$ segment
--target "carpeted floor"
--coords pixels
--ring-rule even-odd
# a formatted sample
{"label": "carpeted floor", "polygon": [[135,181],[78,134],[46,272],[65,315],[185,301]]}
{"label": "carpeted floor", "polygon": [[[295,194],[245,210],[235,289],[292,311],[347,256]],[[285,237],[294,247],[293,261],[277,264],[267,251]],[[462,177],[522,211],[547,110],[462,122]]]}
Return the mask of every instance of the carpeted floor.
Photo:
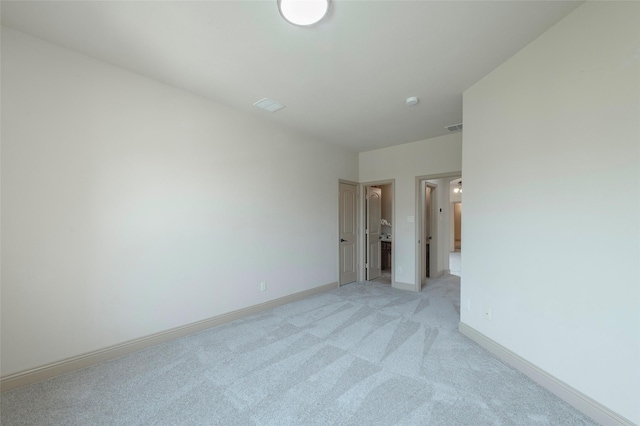
{"label": "carpeted floor", "polygon": [[1,425],[249,425],[258,424],[281,425],[591,425],[595,423],[461,335],[457,330],[459,318],[459,278],[451,275],[430,282],[420,294],[393,289],[388,285],[376,283],[353,283],[335,290],[104,363],[1,394]]}
{"label": "carpeted floor", "polygon": [[391,270],[382,270],[381,272],[381,276],[371,281],[372,282],[383,284],[391,285],[392,283]]}

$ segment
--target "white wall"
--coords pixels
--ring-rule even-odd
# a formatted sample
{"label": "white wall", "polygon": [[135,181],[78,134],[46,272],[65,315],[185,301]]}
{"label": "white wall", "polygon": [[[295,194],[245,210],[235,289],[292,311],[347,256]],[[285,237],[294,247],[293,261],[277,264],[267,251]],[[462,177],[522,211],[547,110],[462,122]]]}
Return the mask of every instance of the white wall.
{"label": "white wall", "polygon": [[[640,423],[640,205],[639,201],[640,33],[640,4],[636,2],[587,2],[464,93],[464,201],[462,307],[471,302],[472,311],[462,310],[461,321],[559,379],[635,423]],[[492,308],[493,321],[483,319],[483,309]]]}
{"label": "white wall", "polygon": [[395,179],[395,208],[396,216],[393,223],[393,237],[394,275],[396,281],[411,285],[415,285],[415,260],[417,247],[415,233],[415,222],[410,222],[409,216],[415,220],[416,211],[415,207],[416,189],[415,177],[420,176],[454,172],[461,170],[462,137],[460,132],[449,135],[371,151],[359,153],[359,182],[368,182]]}
{"label": "white wall", "polygon": [[[329,283],[337,281],[337,204],[338,178],[357,180],[357,154],[316,142],[171,87],[10,30],[2,29],[2,376],[7,375]],[[259,292],[259,281],[268,281],[268,292]]]}

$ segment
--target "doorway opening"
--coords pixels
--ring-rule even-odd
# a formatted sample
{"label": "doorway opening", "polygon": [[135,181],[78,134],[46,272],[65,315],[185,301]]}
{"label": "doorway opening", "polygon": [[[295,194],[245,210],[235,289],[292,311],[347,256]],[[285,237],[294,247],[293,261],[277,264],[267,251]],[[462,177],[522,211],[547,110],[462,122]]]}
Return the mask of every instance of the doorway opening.
{"label": "doorway opening", "polygon": [[437,278],[450,272],[450,241],[451,237],[450,230],[453,218],[453,206],[450,200],[450,184],[453,178],[460,178],[461,172],[416,177],[416,272],[416,291],[420,291],[427,284],[429,279]]}
{"label": "doorway opening", "polygon": [[449,274],[454,275],[461,276],[461,263],[462,241],[462,179],[458,178],[451,181],[449,186],[451,208],[450,209],[449,256]]}
{"label": "doorway opening", "polygon": [[362,275],[366,281],[371,281],[394,286],[393,252],[394,200],[394,189],[395,184],[393,180],[388,181],[372,182],[363,184],[362,189],[363,230],[362,234],[363,238]]}
{"label": "doorway opening", "polygon": [[426,279],[431,278],[435,278],[441,275],[438,269],[438,228],[439,208],[438,198],[439,192],[437,180],[425,180],[421,182],[421,191],[423,198],[421,204],[421,211],[419,215],[420,239],[419,237],[420,251],[420,289],[426,284]]}

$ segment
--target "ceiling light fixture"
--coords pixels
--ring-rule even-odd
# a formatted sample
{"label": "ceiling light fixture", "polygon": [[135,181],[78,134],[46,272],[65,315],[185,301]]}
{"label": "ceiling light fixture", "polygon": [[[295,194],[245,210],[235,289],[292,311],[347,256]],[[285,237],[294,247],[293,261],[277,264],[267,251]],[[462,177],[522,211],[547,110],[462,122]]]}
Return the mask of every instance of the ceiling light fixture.
{"label": "ceiling light fixture", "polygon": [[453,190],[454,193],[462,193],[462,181],[459,181],[458,183],[458,187],[455,187]]}
{"label": "ceiling light fixture", "polygon": [[303,26],[310,26],[322,20],[326,15],[329,9],[329,0],[278,0],[277,2],[279,11],[283,18],[294,25]]}
{"label": "ceiling light fixture", "polygon": [[418,97],[413,96],[406,98],[406,105],[410,106],[414,106],[418,104],[419,102],[419,101]]}

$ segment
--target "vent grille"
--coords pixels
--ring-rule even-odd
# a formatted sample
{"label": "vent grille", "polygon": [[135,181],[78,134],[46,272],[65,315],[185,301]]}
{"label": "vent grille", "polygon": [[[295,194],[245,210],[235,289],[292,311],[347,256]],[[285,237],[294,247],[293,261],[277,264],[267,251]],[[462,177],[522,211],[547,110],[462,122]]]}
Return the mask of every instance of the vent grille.
{"label": "vent grille", "polygon": [[284,108],[285,108],[285,106],[277,102],[267,98],[264,98],[254,103],[253,105],[257,107],[265,110],[272,113]]}
{"label": "vent grille", "polygon": [[446,129],[451,132],[462,130],[464,124],[460,123],[458,124],[457,124],[446,126]]}

